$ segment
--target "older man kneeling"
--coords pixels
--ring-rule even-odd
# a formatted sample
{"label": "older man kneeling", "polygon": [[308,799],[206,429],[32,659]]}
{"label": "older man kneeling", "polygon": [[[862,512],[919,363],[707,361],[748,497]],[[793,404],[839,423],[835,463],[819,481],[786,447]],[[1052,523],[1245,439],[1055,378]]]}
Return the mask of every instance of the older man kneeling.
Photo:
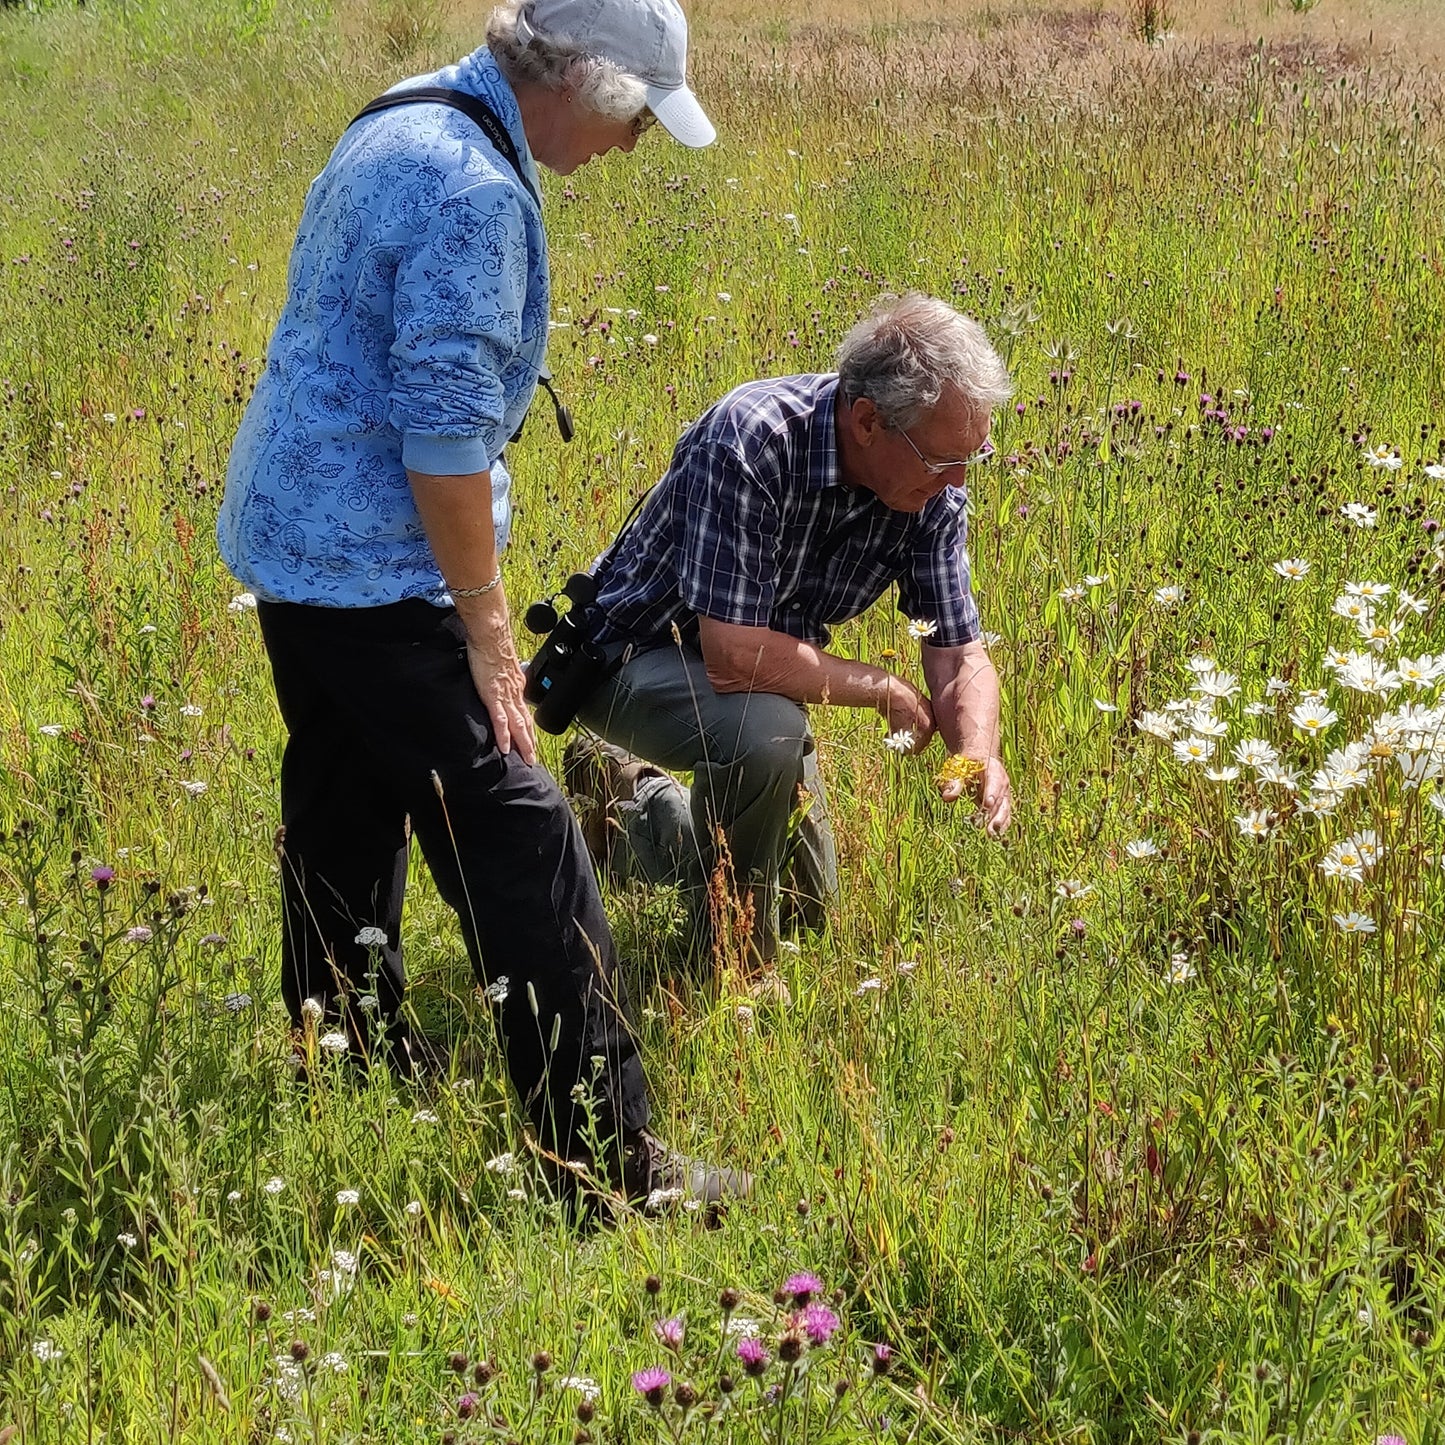
{"label": "older man kneeling", "polygon": [[[756,963],[774,959],[784,918],[818,928],[837,885],[835,850],[805,706],[872,707],[909,751],[921,751],[938,731],[950,755],[975,761],[939,788],[953,802],[971,785],[989,832],[999,835],[1010,821],[1010,783],[998,753],[999,681],[982,642],[966,547],[965,470],[985,449],[992,411],[1012,392],[1005,367],[979,326],[940,300],[914,294],[884,298],[839,346],[837,374],[786,376],[742,385],[709,409],[680,439],[667,473],[598,564],[591,634],[619,664],[577,716],[598,739],[572,743],[567,770],[574,794],[593,804],[590,837],[614,874],[680,884],[688,900],[695,944],[707,948],[717,900],[712,883],[721,858],[751,923],[749,946]],[[830,626],[860,615],[896,582],[900,609],[921,624],[926,695],[900,675],[826,651]],[[599,804],[613,814],[622,837],[598,831]],[[691,771],[690,791],[662,770]]]}

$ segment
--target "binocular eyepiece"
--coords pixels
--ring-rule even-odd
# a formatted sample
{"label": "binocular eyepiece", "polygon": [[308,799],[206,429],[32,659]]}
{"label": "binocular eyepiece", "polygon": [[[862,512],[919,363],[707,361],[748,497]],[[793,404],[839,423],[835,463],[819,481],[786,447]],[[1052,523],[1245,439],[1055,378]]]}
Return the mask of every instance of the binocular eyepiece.
{"label": "binocular eyepiece", "polygon": [[[533,633],[545,638],[526,668],[524,698],[533,705],[536,725],[554,736],[565,731],[583,702],[601,685],[608,673],[606,653],[589,635],[590,613],[597,596],[597,583],[590,574],[571,574],[561,591],[531,605],[524,615],[524,625]],[[565,596],[571,605],[565,613],[558,613],[556,602]]]}
{"label": "binocular eyepiece", "polygon": [[597,587],[595,578],[586,573],[573,573],[560,591],[532,604],[527,608],[523,621],[528,630],[536,635],[544,635],[551,632],[558,625],[560,617],[556,604],[559,598],[566,597],[571,605],[568,616],[575,610],[588,608],[596,601]]}

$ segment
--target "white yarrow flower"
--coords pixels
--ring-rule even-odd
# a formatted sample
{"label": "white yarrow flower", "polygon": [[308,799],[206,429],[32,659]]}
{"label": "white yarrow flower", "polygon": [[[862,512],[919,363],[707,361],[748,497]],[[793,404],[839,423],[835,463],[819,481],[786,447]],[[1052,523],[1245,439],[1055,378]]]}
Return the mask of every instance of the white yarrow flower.
{"label": "white yarrow flower", "polygon": [[322,1036],[318,1041],[319,1047],[324,1051],[338,1055],[347,1052],[350,1046],[349,1041],[345,1033],[340,1031],[331,1031]]}
{"label": "white yarrow flower", "polygon": [[601,1388],[594,1379],[585,1376],[565,1375],[558,1378],[556,1383],[559,1388],[574,1390],[590,1402],[595,1402],[601,1396]]}
{"label": "white yarrow flower", "polygon": [[263,1186],[263,1191],[273,1197],[279,1195],[286,1187],[284,1179],[279,1176],[271,1176]]}
{"label": "white yarrow flower", "polygon": [[361,929],[355,937],[354,942],[358,945],[366,947],[384,947],[388,942],[386,930],[375,926],[366,926]]}
{"label": "white yarrow flower", "polygon": [[257,598],[253,593],[243,592],[233,597],[228,604],[228,612],[239,613],[255,610],[257,606]]}
{"label": "white yarrow flower", "polygon": [[355,1189],[342,1189],[337,1192],[335,1197],[336,1203],[339,1207],[349,1207],[359,1204],[361,1194]]}

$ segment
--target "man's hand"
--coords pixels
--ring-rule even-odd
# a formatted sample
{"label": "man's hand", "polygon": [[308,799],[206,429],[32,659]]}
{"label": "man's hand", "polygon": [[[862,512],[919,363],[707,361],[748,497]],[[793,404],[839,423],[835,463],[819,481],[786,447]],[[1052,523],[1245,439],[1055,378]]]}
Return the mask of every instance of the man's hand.
{"label": "man's hand", "polygon": [[514,645],[505,598],[500,587],[485,598],[473,601],[460,612],[468,634],[467,657],[472,679],[491,719],[496,745],[503,754],[515,749],[528,766],[535,764],[537,752],[533,721],[523,697],[524,678]]}
{"label": "man's hand", "polygon": [[939,793],[944,803],[956,803],[967,794],[977,802],[987,833],[994,837],[1002,836],[1011,822],[1011,783],[1006,770],[1000,760],[990,757],[984,760],[968,759],[960,760],[973,767],[952,770],[946,766],[939,779]]}
{"label": "man's hand", "polygon": [[889,734],[906,731],[913,735],[913,745],[909,751],[914,754],[922,752],[928,745],[935,731],[936,726],[931,705],[927,697],[905,679],[890,674],[883,679],[876,708],[886,721]]}

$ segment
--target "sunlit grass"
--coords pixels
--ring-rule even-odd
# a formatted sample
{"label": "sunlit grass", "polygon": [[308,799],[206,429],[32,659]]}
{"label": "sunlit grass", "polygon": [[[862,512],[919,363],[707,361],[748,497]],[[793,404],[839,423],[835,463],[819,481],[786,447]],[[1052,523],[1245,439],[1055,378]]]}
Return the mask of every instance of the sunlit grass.
{"label": "sunlit grass", "polygon": [[[672,976],[672,899],[631,893],[608,901],[630,961],[661,1130],[681,1147],[757,1168],[758,1198],[714,1232],[693,1215],[577,1233],[540,1190],[452,921],[419,877],[406,918],[415,1007],[461,1036],[465,1065],[452,1087],[409,1093],[323,1063],[317,1088],[297,1090],[278,992],[273,847],[281,738],[255,618],[217,562],[211,535],[229,441],[276,312],[300,198],[347,117],[381,87],[471,44],[467,16],[400,3],[314,8],[215,3],[0,11],[0,928],[0,1417],[33,1441],[109,1439],[643,1440],[703,1432],[727,1439],[1435,1440],[1442,1438],[1441,893],[1439,783],[1410,786],[1403,758],[1432,744],[1379,736],[1382,711],[1438,707],[1439,680],[1405,681],[1383,700],[1341,682],[1326,649],[1358,649],[1395,671],[1445,651],[1440,619],[1445,308],[1438,17],[1418,6],[1169,6],[1173,36],[1143,44],[1129,10],[825,6],[797,18],[748,3],[697,5],[696,80],[724,139],[701,155],[650,136],[637,155],[547,183],[557,317],[553,363],[579,424],[570,448],[539,415],[513,454],[521,508],[506,577],[514,608],[595,554],[665,463],[680,425],[731,384],[765,373],[826,367],[841,331],[880,290],[912,286],[949,296],[989,325],[1019,383],[973,491],[973,566],[1001,675],[1018,822],[1002,846],[935,798],[940,756],[894,757],[871,714],[816,714],[846,890],[831,934],[786,956],[787,1008],[752,1001],[731,971],[702,984]],[[803,1268],[840,1292],[841,1331],[789,1376],[776,1354],[794,1307],[772,1291]],[[916,643],[888,607],[839,631],[838,646],[920,676]],[[1364,737],[1378,748],[1330,814],[1301,811],[1332,751]],[[760,1384],[746,1376],[718,1298],[733,1287],[773,1359]],[[630,1381],[655,1364],[699,1393],[654,1412]],[[1381,650],[1335,604],[1350,582],[1389,585],[1370,605]],[[1369,831],[1385,853],[1352,878],[1320,864]],[[712,1425],[720,1367],[738,1386]]]}

